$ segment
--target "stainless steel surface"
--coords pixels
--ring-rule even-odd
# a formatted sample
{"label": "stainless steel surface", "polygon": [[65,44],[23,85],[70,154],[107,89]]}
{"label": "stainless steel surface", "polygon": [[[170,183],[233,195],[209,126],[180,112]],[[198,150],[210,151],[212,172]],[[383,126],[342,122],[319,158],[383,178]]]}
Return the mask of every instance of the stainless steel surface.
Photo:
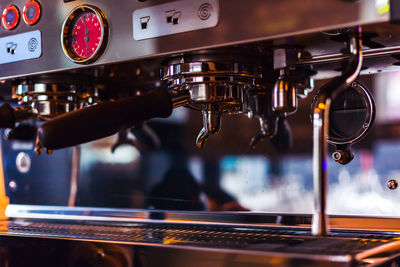
{"label": "stainless steel surface", "polygon": [[[53,0],[44,0],[40,1],[42,9],[41,18],[37,24],[30,26],[21,23],[14,31],[7,31],[2,27],[0,31],[0,37],[36,30],[40,30],[42,34],[43,53],[39,59],[29,60],[21,64],[16,63],[4,64],[0,66],[0,79],[8,79],[14,77],[54,72],[64,70],[81,68],[82,66],[72,62],[65,56],[59,41],[63,23],[70,11],[77,6],[83,4],[93,4],[102,10],[110,20],[110,41],[106,48],[104,55],[90,66],[97,66],[112,63],[141,59],[163,55],[170,55],[178,52],[193,51],[206,48],[247,43],[332,29],[340,27],[386,22],[390,19],[389,12],[380,13],[380,9],[376,7],[377,2],[373,0],[350,2],[338,0],[326,1],[322,0],[318,1],[310,0],[299,2],[295,0],[277,1],[272,0],[264,1],[253,0],[247,1],[243,0],[234,2],[227,0],[220,0],[220,20],[217,26],[213,28],[138,41],[134,40],[132,34],[132,15],[135,10],[151,6],[154,2],[121,1],[116,5],[110,5],[108,0],[100,0],[95,2],[79,0],[55,5]],[[16,0],[12,3],[21,8],[25,4],[25,0]],[[2,1],[0,9],[4,9],[8,3]],[[162,0],[156,3],[164,3],[171,2]]]}
{"label": "stainless steel surface", "polygon": [[[364,73],[373,73],[397,68],[400,51],[400,30],[390,23],[389,1],[297,0],[231,0],[190,1],[153,0],[141,1],[121,0],[116,4],[106,0],[78,0],[60,3],[49,0],[41,0],[41,20],[32,27],[21,23],[15,30],[7,31],[0,26],[0,40],[20,42],[17,34],[40,33],[40,57],[27,57],[23,64],[9,60],[0,66],[0,80],[7,80],[4,85],[14,84],[14,95],[20,104],[28,104],[37,118],[46,119],[95,103],[97,99],[97,89],[104,89],[106,101],[144,93],[155,86],[168,88],[174,108],[184,106],[201,111],[203,116],[203,127],[195,143],[202,148],[207,138],[220,130],[222,114],[245,114],[260,121],[260,133],[250,142],[253,148],[259,140],[276,136],[278,120],[296,111],[298,96],[305,97],[313,88],[312,79],[338,76],[343,69],[343,61],[350,60],[341,77],[336,78],[323,87],[313,112],[314,194],[315,210],[313,215],[275,214],[248,212],[198,212],[149,209],[155,207],[149,200],[158,199],[191,205],[192,197],[199,210],[203,209],[201,197],[208,193],[202,188],[190,195],[189,200],[170,197],[146,195],[150,188],[154,190],[157,181],[135,181],[128,185],[141,190],[129,192],[131,199],[122,194],[115,198],[127,198],[130,206],[137,205],[147,210],[91,208],[76,207],[80,153],[80,147],[74,149],[68,207],[45,206],[9,205],[6,214],[11,220],[0,223],[0,236],[48,238],[145,246],[212,252],[225,252],[230,255],[262,256],[268,264],[278,259],[280,263],[290,265],[299,259],[304,263],[343,265],[369,264],[376,256],[381,263],[387,261],[386,252],[393,256],[400,252],[400,218],[329,217],[326,212],[327,190],[327,144],[331,98],[357,77],[363,64],[362,48],[369,60]],[[87,61],[82,62],[71,57],[64,27],[69,22],[68,15],[82,4],[91,5],[104,19],[103,37],[109,35],[97,54]],[[131,160],[132,166],[141,164],[163,169],[163,160],[147,155],[118,161]],[[357,27],[351,36],[347,53],[342,51],[348,28],[333,35],[327,34],[328,30]],[[182,165],[184,149],[172,142],[173,150],[164,153],[173,153],[174,165]],[[228,202],[219,204],[221,209],[233,203],[235,210],[245,210],[235,198],[228,196]],[[371,36],[361,48],[360,26],[366,26]],[[125,131],[120,133],[117,144],[134,144]],[[187,189],[181,179],[174,187],[183,191]],[[14,0],[14,5],[23,6],[26,0]],[[19,179],[15,184],[14,190],[23,186]],[[156,74],[162,68],[162,83]],[[174,125],[180,131],[185,122]],[[134,174],[147,177],[142,170]],[[193,177],[194,188],[204,186],[196,183]],[[2,2],[0,10],[10,3]],[[114,171],[122,166],[114,163]],[[382,48],[373,48],[374,42]],[[37,151],[42,149],[37,142]],[[172,131],[178,138],[180,133]]]}
{"label": "stainless steel surface", "polygon": [[[143,222],[149,223],[156,222],[182,224],[188,223],[192,224],[223,225],[229,225],[233,227],[248,226],[270,227],[277,226],[282,226],[299,227],[311,229],[312,221],[312,215],[304,214],[287,214],[244,212],[206,212],[184,211],[126,209],[116,208],[74,207],[57,206],[23,205],[11,204],[7,206],[6,215],[11,219],[20,219],[69,221],[87,221],[132,223]],[[400,232],[400,219],[396,217],[341,216],[338,215],[329,215],[329,221],[332,229],[363,230],[379,231],[384,232]]]}
{"label": "stainless steel surface", "polygon": [[[239,106],[242,95],[242,87],[247,86],[254,86],[256,81],[261,78],[257,61],[247,64],[234,56],[240,55],[241,49],[232,50],[232,55],[227,54],[227,58],[220,59],[218,53],[226,53],[226,52],[215,50],[204,51],[206,59],[211,59],[215,55],[214,61],[205,61],[202,54],[198,55],[194,54],[189,57],[190,62],[175,63],[181,61],[189,61],[182,58],[172,58],[171,63],[166,65],[163,69],[163,79],[169,82],[169,89],[176,91],[182,91],[187,90],[190,95],[190,104],[197,105],[195,104],[221,103],[222,107],[221,111],[225,112],[225,105],[228,112],[231,111],[230,106]],[[246,60],[250,61],[254,59],[249,56]],[[248,51],[243,50],[244,54]]]}
{"label": "stainless steel surface", "polygon": [[186,94],[187,106],[196,109],[201,110],[203,114],[203,127],[196,140],[196,144],[199,148],[203,147],[208,137],[217,133],[221,127],[221,117],[224,113],[231,114],[235,114],[242,113],[244,109],[244,96],[247,90],[254,89],[261,78],[260,67],[257,61],[252,62],[255,51],[238,48],[230,50],[231,54],[221,50],[210,50],[202,51],[188,55],[185,57],[175,57],[168,60],[163,68],[162,79],[168,81],[168,87],[172,95]]}
{"label": "stainless steel surface", "polygon": [[[10,218],[20,218],[58,220],[73,220],[121,222],[131,223],[140,222],[151,222],[153,218],[158,218],[166,223],[184,223],[189,222],[193,224],[213,224],[213,223],[235,225],[251,224],[255,225],[260,224],[277,224],[288,221],[292,225],[302,226],[311,224],[311,217],[307,215],[274,214],[238,212],[229,213],[229,212],[220,213],[210,212],[171,211],[161,210],[145,210],[129,209],[107,208],[81,207],[44,206],[36,205],[21,205],[11,204],[7,206],[6,215]],[[400,220],[395,219],[394,224]]]}
{"label": "stainless steel surface", "polygon": [[[328,264],[341,266],[368,265],[373,260],[383,262],[388,260],[386,253],[396,254],[400,248],[400,241],[398,241],[398,232],[334,230],[329,237],[321,238],[312,236],[308,228],[281,226],[262,227],[213,224],[200,224],[154,221],[150,223],[143,222],[127,223],[93,221],[80,222],[75,220],[62,222],[58,221],[24,219],[5,222],[0,223],[0,237],[25,237],[47,239],[58,239],[72,241],[80,241],[140,246],[145,247],[171,249],[182,249],[187,251],[208,252],[206,258],[210,260],[210,254],[215,253],[245,255],[255,257],[263,256],[265,266],[275,265],[271,261],[275,258],[275,264],[295,265],[308,263],[315,265]],[[159,257],[163,255],[162,251],[150,255]],[[180,260],[181,254],[174,254],[176,260]],[[202,262],[196,257],[196,266]],[[219,264],[220,260],[213,259],[214,264]],[[166,260],[167,265],[171,262]]]}
{"label": "stainless steel surface", "polygon": [[183,106],[189,105],[190,103],[190,96],[188,92],[184,90],[177,90],[169,92],[171,93],[171,97],[173,104],[173,108],[177,108]]}
{"label": "stainless steel surface", "polygon": [[329,135],[329,112],[332,97],[343,90],[355,80],[360,72],[363,60],[362,53],[361,29],[358,26],[352,33],[353,35],[348,42],[349,52],[352,56],[341,77],[331,80],[321,88],[318,101],[313,112],[313,164],[314,186],[314,206],[312,233],[319,236],[326,236],[329,232],[329,224],[326,212],[326,205],[328,189],[327,158],[327,139]]}
{"label": "stainless steel surface", "polygon": [[[330,54],[314,56],[310,58],[299,58],[296,64],[299,65],[305,65],[314,64],[329,63],[336,62],[349,59],[350,55],[348,54],[339,53],[335,54]],[[400,53],[400,46],[394,46],[390,47],[387,47],[368,49],[363,50],[363,57],[366,59],[376,57],[395,55]]]}
{"label": "stainless steel surface", "polygon": [[44,81],[34,82],[27,80],[22,81],[13,87],[13,98],[18,100],[19,104],[26,104],[31,108],[31,112],[37,117],[43,119],[60,115],[83,107],[95,103],[97,99],[97,89],[85,82],[82,86],[71,78],[68,84],[67,82],[54,80],[49,82]]}

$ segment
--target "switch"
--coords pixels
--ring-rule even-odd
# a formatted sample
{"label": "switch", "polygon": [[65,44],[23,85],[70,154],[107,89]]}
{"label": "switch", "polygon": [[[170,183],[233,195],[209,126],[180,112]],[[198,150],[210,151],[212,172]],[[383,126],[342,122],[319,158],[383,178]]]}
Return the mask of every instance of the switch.
{"label": "switch", "polygon": [[24,7],[23,10],[23,18],[26,24],[31,25],[33,25],[37,23],[40,17],[41,9],[39,3],[33,0],[32,0],[28,2],[27,2]]}
{"label": "switch", "polygon": [[11,6],[6,7],[3,12],[2,15],[2,23],[5,28],[9,30],[10,30],[14,29],[17,25],[19,21],[19,11],[17,7],[13,5],[9,5]]}

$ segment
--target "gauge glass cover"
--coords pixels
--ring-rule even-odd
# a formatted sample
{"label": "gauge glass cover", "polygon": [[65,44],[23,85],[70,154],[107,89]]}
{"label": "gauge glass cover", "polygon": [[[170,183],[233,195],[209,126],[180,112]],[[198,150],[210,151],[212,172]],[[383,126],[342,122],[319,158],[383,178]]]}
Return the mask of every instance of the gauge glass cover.
{"label": "gauge glass cover", "polygon": [[74,10],[70,15],[64,24],[64,28],[62,40],[65,53],[71,60],[77,63],[91,63],[99,57],[103,49],[106,42],[107,30],[107,23],[102,12],[96,8],[88,6],[81,6]]}

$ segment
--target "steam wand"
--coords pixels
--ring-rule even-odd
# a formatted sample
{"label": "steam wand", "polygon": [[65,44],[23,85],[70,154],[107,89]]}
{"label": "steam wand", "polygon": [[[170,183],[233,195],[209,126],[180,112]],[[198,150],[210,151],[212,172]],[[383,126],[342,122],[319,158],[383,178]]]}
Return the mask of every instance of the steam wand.
{"label": "steam wand", "polygon": [[314,184],[314,211],[312,221],[312,234],[318,236],[326,236],[329,232],[329,226],[328,217],[326,213],[327,195],[328,191],[327,152],[327,139],[329,135],[329,115],[331,103],[335,96],[347,88],[358,76],[361,69],[363,58],[362,53],[361,28],[357,27],[351,30],[351,36],[348,42],[348,47],[350,55],[349,63],[343,72],[342,76],[333,79],[323,86],[320,90],[318,101],[313,111],[313,162]]}

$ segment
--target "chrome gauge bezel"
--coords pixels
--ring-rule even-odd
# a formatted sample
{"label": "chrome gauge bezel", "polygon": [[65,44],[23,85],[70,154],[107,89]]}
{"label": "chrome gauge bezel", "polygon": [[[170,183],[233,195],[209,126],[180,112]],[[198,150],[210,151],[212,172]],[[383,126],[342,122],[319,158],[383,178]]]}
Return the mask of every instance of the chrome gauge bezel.
{"label": "chrome gauge bezel", "polygon": [[[95,61],[101,56],[104,51],[108,41],[109,33],[109,26],[107,18],[105,14],[98,8],[94,6],[88,5],[80,5],[73,9],[69,14],[64,22],[62,27],[61,38],[61,42],[63,50],[65,54],[72,62],[80,64],[89,64]],[[101,24],[101,37],[100,44],[91,56],[87,58],[80,57],[73,52],[69,41],[69,37],[71,26],[77,16],[78,16],[86,12],[91,12],[95,13],[99,20]]]}

